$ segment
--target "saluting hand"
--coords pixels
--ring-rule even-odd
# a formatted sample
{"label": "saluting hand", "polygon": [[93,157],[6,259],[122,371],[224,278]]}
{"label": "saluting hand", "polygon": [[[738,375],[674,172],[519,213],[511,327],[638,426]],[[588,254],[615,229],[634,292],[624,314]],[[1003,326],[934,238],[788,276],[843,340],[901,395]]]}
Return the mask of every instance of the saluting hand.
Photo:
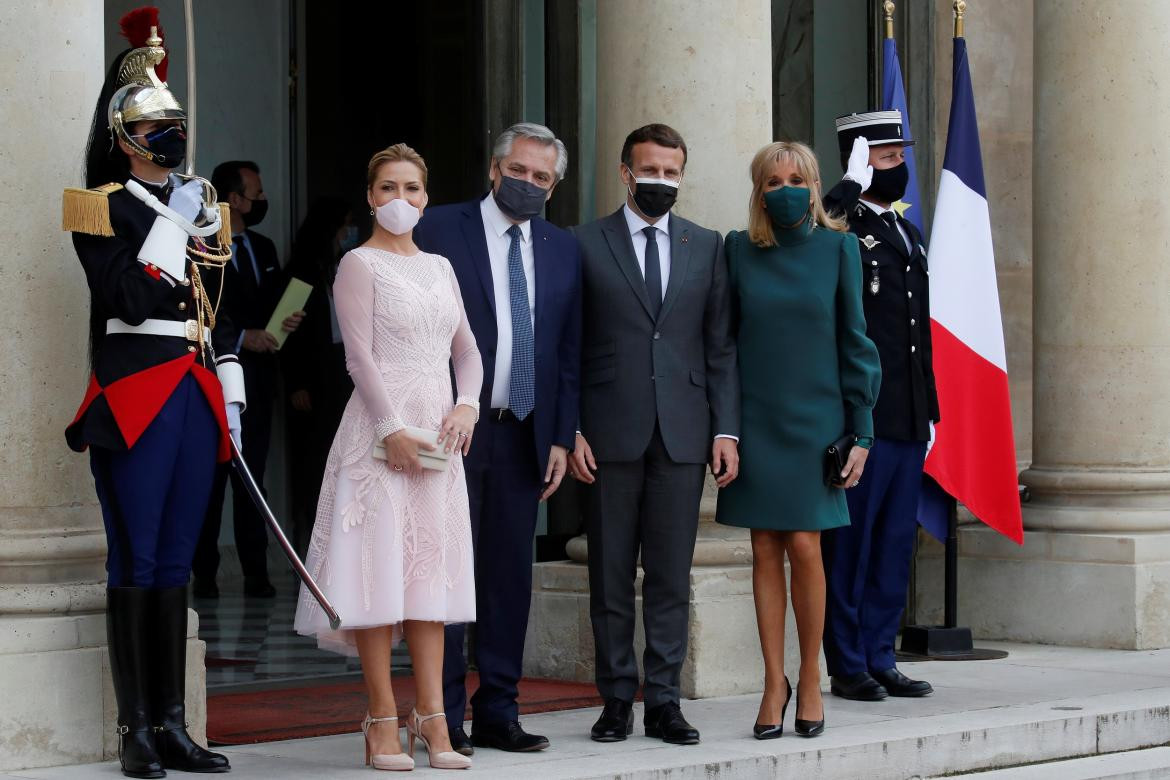
{"label": "saluting hand", "polygon": [[868,190],[872,182],[873,168],[869,163],[869,146],[866,137],[857,137],[854,141],[847,164],[847,168],[844,178],[851,180],[859,184],[864,192]]}

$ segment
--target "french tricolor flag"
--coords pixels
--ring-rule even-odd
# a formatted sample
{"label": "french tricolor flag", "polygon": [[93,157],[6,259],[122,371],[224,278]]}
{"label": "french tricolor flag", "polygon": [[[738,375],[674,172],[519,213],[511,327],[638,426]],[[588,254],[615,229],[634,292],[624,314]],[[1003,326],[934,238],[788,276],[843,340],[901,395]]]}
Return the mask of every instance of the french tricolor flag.
{"label": "french tricolor flag", "polygon": [[954,38],[953,92],[946,150],[930,240],[930,290],[933,363],[941,416],[924,470],[985,524],[1022,545],[1023,533],[1003,331],[994,260],[992,236],[965,38]]}

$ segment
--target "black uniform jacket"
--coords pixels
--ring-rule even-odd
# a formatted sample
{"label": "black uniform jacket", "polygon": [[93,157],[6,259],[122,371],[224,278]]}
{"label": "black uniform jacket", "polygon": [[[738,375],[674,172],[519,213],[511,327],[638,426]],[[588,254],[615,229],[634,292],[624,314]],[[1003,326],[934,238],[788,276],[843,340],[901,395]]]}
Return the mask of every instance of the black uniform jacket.
{"label": "black uniform jacket", "polygon": [[850,231],[858,236],[863,269],[863,300],[868,337],[877,344],[882,368],[882,385],[873,414],[875,437],[913,441],[929,441],[929,421],[939,421],[939,409],[932,363],[929,304],[929,282],[927,256],[921,234],[912,223],[899,217],[898,222],[910,238],[912,249],[908,250],[902,236],[877,213],[860,201],[861,186],[845,179],[824,196],[824,205],[829,212],[847,217]]}
{"label": "black uniform jacket", "polygon": [[[195,317],[195,286],[190,275],[181,280],[168,280],[164,274],[136,259],[155,219],[156,213],[123,188],[107,195],[114,237],[73,233],[73,242],[91,291],[92,371],[89,386],[75,418],[65,432],[70,447],[79,452],[89,445],[124,451],[133,445],[187,373],[195,374],[222,429],[220,460],[226,459],[226,425],[223,399],[210,349],[199,350],[198,343],[182,337],[105,333],[107,319],[119,319],[132,326],[149,319],[184,321]],[[212,344],[220,362],[234,360],[237,332],[229,318],[220,314],[212,334]],[[209,299],[214,302],[219,292],[221,270],[200,268],[201,276]],[[156,187],[151,190],[165,202],[168,190]]]}

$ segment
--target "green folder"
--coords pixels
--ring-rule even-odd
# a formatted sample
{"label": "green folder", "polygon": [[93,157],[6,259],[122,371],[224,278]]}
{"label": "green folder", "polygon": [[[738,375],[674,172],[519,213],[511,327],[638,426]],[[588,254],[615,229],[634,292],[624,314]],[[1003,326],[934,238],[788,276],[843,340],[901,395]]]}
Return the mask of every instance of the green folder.
{"label": "green folder", "polygon": [[266,331],[275,337],[281,348],[289,334],[283,330],[282,325],[283,321],[294,312],[302,311],[314,287],[293,276],[286,288],[266,327]]}

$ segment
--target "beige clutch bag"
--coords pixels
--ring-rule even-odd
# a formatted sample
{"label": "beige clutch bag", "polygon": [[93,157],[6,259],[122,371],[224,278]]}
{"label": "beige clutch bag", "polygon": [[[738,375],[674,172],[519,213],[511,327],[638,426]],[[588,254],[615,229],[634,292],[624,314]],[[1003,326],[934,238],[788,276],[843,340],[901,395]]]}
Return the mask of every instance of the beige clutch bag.
{"label": "beige clutch bag", "polygon": [[[420,465],[425,469],[440,471],[446,471],[451,453],[445,452],[441,447],[431,451],[420,450],[418,454]],[[404,429],[409,436],[427,444],[436,445],[438,438],[438,432],[416,427],[409,426]],[[373,458],[385,461],[387,458],[384,445],[380,441],[374,445]]]}

